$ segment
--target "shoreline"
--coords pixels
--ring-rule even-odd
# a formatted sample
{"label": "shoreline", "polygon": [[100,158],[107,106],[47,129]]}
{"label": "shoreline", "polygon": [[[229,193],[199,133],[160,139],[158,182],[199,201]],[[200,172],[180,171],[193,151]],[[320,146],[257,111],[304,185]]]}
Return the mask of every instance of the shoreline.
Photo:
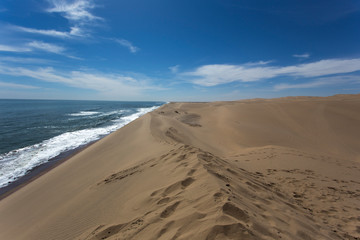
{"label": "shoreline", "polygon": [[[83,151],[95,143],[112,134],[132,122],[128,122],[128,123],[116,130],[105,135],[101,135],[99,139],[94,140],[83,145],[79,146],[74,149],[66,151],[61,153],[57,156],[50,159],[46,162],[39,165],[26,172],[26,174],[20,177],[6,186],[0,188],[0,201],[1,201],[30,183],[58,166],[75,156],[77,154]],[[158,107],[165,105],[165,103]],[[58,100],[53,100],[56,101]]]}
{"label": "shoreline", "polygon": [[107,135],[97,140],[96,140],[74,149],[66,152],[64,152],[44,163],[40,165],[35,167],[28,172],[23,176],[12,182],[8,185],[4,187],[0,188],[0,201],[1,201],[9,196],[27,185],[60,165],[73,157],[77,154],[89,147],[98,141],[109,135]]}

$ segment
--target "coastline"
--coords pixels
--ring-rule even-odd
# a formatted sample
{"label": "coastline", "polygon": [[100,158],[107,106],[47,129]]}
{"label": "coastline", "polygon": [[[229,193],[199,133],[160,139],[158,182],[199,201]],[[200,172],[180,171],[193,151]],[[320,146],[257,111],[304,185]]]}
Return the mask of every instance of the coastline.
{"label": "coastline", "polygon": [[33,181],[55,168],[66,161],[70,159],[77,154],[101,139],[96,140],[85,145],[61,154],[49,160],[49,161],[38,166],[29,171],[26,175],[23,176],[6,186],[0,189],[0,201],[4,199]]}
{"label": "coastline", "polygon": [[359,237],[358,228],[360,181],[360,144],[357,140],[360,133],[360,95],[342,95],[322,98],[303,97],[274,99],[262,99],[227,102],[197,103],[169,103],[145,115],[78,152],[31,182],[0,201],[0,239],[81,239],[86,240],[105,239],[240,239],[355,239]]}
{"label": "coastline", "polygon": [[[48,160],[44,159],[40,165],[32,164],[36,166],[32,168],[26,167],[27,171],[23,176],[13,173],[19,177],[15,181],[10,181],[10,177],[8,177],[8,185],[0,188],[0,200],[6,197],[39,177],[75,155],[113,132],[113,131],[103,134],[98,134],[97,139],[93,139],[88,142],[86,141],[71,150],[66,150],[62,152],[57,149],[55,149],[57,156],[52,157]],[[111,116],[123,110],[111,109],[112,105],[107,104],[103,104],[104,109],[108,110],[104,112],[92,112],[79,110],[74,113],[70,112],[63,112],[58,115],[66,117],[64,118],[73,117],[73,119],[67,119],[74,124],[80,124],[76,121],[86,120],[83,116],[89,115],[92,119],[94,114],[101,116]],[[37,143],[33,143],[26,147],[22,146],[18,147],[21,149],[11,151],[8,153],[20,151],[26,148],[31,148],[46,142],[44,145],[54,144],[55,139],[59,138],[64,135],[70,133],[79,133],[84,130],[94,130],[110,128],[117,124],[108,124],[106,125],[86,128],[78,130],[70,129],[45,138],[41,139]],[[128,116],[126,115],[120,116],[118,120],[121,120],[122,117],[129,117],[133,119],[135,117],[139,114],[144,114],[144,109],[148,109],[150,108],[146,105],[142,106],[136,108],[140,111],[135,112]],[[98,101],[84,101],[88,103],[84,106],[80,105],[80,108],[86,109],[98,107]],[[24,157],[30,159],[42,152],[44,150],[51,154],[52,152],[47,149],[39,149],[37,153],[29,154]],[[132,104],[138,104],[133,102],[119,102],[120,106],[125,109]],[[35,100],[38,104],[40,109],[46,104],[46,101],[39,100]],[[63,101],[52,100],[52,106],[62,102]],[[78,136],[75,134],[75,136],[81,139],[83,138],[89,137],[89,135],[82,136]],[[9,175],[9,170],[7,170],[5,164],[5,176]],[[35,123],[32,123],[31,127],[27,128],[38,128]],[[1,159],[6,162],[10,160],[6,156]],[[154,105],[150,107],[152,109],[157,106],[158,103],[153,102]],[[61,144],[66,144],[67,140],[64,137]],[[53,124],[50,128],[55,128],[57,127],[56,123],[50,123]],[[130,123],[126,119],[125,124]],[[101,119],[104,123],[107,120]],[[70,100],[68,104],[73,103]],[[17,100],[21,102],[25,100]],[[32,136],[31,132],[28,136]],[[10,118],[13,115],[9,114]],[[91,134],[89,138],[93,137]],[[21,158],[21,155],[17,157]],[[21,169],[21,162],[20,164],[19,163]]]}

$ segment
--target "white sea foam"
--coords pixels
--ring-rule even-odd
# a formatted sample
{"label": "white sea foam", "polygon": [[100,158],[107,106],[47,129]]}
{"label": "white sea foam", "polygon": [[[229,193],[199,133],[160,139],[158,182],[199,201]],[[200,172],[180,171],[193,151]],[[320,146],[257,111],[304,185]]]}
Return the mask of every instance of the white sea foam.
{"label": "white sea foam", "polygon": [[99,112],[93,111],[79,111],[81,112],[69,114],[69,116],[88,116],[92,115],[99,114]]}
{"label": "white sea foam", "polygon": [[29,171],[35,167],[47,162],[53,158],[64,152],[75,149],[81,146],[96,140],[120,128],[141,116],[151,111],[155,110],[158,106],[147,108],[141,108],[137,109],[137,112],[131,115],[122,117],[116,120],[114,120],[112,125],[106,127],[87,129],[71,132],[67,132],[37,144],[16,150],[0,155],[0,187],[6,186],[10,183],[23,176]]}
{"label": "white sea foam", "polygon": [[113,111],[101,113],[99,116],[108,116],[117,114],[117,115],[125,112],[125,110],[116,110],[118,111]]}

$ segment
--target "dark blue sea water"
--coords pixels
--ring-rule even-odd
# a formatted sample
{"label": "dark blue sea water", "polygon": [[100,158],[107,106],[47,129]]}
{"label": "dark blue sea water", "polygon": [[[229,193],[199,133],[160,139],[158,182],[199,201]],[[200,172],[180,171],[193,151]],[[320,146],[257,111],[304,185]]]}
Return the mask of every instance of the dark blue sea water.
{"label": "dark blue sea water", "polygon": [[60,154],[73,150],[96,140],[118,129],[142,115],[155,109],[165,103],[162,102],[117,102],[95,101],[72,101],[38,100],[0,100],[0,188],[6,186],[10,183],[23,176],[32,169],[47,162]]}

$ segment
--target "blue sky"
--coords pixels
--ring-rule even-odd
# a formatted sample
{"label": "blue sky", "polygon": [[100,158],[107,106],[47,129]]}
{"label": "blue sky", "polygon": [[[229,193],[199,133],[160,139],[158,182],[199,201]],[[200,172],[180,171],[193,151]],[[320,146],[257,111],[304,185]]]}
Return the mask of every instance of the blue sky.
{"label": "blue sky", "polygon": [[127,100],[195,101],[232,100],[249,98],[303,95],[324,96],[343,93],[360,93],[360,2],[356,0],[272,0],[151,0],[66,0],[1,0],[0,5],[0,98]]}

